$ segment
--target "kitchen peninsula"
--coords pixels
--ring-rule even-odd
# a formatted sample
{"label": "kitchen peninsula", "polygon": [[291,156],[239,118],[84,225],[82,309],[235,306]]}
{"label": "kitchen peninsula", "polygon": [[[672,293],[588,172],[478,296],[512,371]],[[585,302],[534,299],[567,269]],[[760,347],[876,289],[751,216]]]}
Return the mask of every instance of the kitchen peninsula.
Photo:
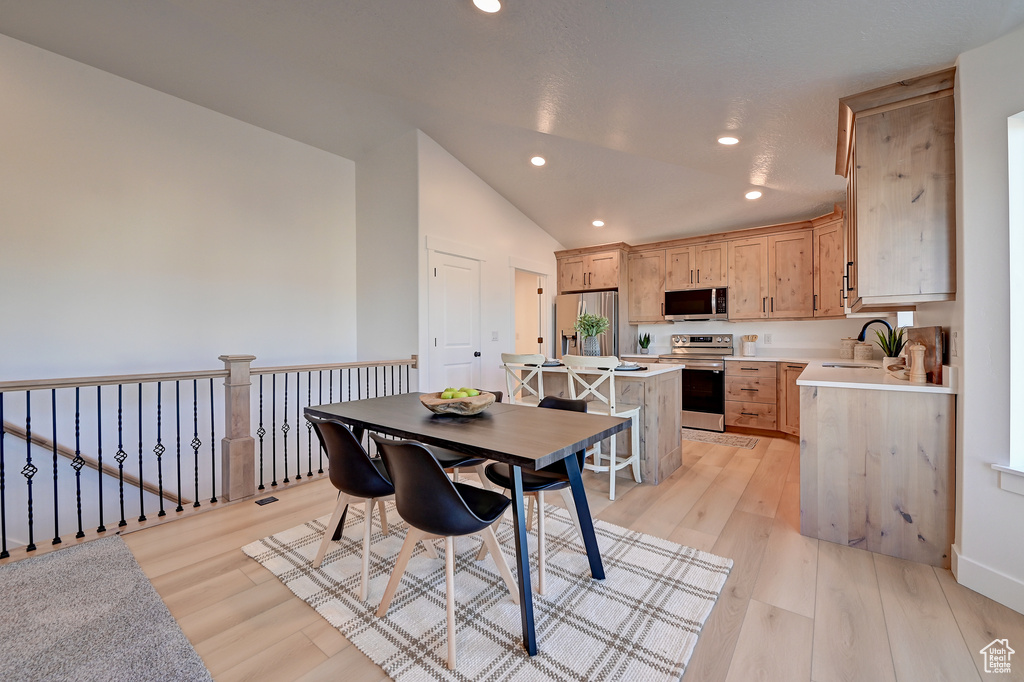
{"label": "kitchen peninsula", "polygon": [[915,384],[889,376],[879,367],[828,366],[836,363],[812,362],[799,378],[801,422],[800,478],[801,531],[803,535],[946,568],[950,567],[950,549],[953,538],[955,383],[951,368],[944,368],[944,384]]}
{"label": "kitchen peninsula", "polygon": [[[615,394],[618,402],[640,406],[640,458],[643,483],[655,485],[663,481],[681,466],[681,366],[649,364],[646,369],[615,372]],[[569,398],[568,375],[564,367],[549,367],[544,370],[544,392],[546,396]],[[629,430],[617,435],[617,448],[620,453],[630,453],[631,443]]]}

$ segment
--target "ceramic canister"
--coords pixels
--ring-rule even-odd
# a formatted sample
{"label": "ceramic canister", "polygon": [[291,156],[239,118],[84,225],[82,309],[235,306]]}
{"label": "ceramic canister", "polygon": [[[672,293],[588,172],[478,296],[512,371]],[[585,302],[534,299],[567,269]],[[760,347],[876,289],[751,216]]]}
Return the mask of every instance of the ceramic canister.
{"label": "ceramic canister", "polygon": [[873,345],[868,342],[859,342],[854,345],[854,360],[873,360]]}
{"label": "ceramic canister", "polygon": [[840,359],[852,360],[854,357],[854,344],[856,343],[856,339],[852,337],[849,337],[841,339],[840,355]]}

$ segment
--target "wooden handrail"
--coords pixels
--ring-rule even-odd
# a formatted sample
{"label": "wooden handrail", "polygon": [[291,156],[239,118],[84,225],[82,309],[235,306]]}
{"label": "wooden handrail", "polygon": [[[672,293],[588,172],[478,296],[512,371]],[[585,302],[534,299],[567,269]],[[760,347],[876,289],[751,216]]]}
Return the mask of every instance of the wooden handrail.
{"label": "wooden handrail", "polygon": [[409,366],[414,369],[418,368],[417,361],[417,356],[413,356],[409,359],[339,363],[303,365],[258,368],[253,366],[250,370],[250,375],[260,375],[295,372],[374,367],[384,367],[393,365],[400,366]]}
{"label": "wooden handrail", "polygon": [[[80,454],[83,460],[88,468],[99,471],[103,474],[117,478],[122,474],[119,469],[108,464],[103,464],[101,471],[98,461],[86,455]],[[3,431],[25,441],[28,435],[25,430],[9,422],[3,421]],[[54,441],[34,433],[31,436],[31,443],[52,452],[54,448]],[[56,449],[58,454],[72,460],[77,456],[75,452],[65,446],[58,444]],[[147,482],[141,482],[141,487],[148,492],[160,496],[162,491],[156,486]],[[125,482],[134,487],[140,487],[140,480],[131,474],[123,473],[123,478]],[[177,495],[164,490],[162,496],[167,500],[176,504],[179,502]],[[191,504],[192,500],[181,497],[181,505]]]}
{"label": "wooden handrail", "polygon": [[7,392],[27,390],[41,390],[108,385],[147,383],[184,380],[219,378],[224,378],[228,376],[227,369],[195,371],[102,376],[71,378],[28,380],[0,382],[0,392]]}

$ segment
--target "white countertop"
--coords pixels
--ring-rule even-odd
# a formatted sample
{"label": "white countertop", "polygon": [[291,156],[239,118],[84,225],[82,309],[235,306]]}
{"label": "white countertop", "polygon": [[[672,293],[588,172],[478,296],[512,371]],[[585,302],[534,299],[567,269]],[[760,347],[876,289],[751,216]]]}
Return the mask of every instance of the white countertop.
{"label": "white countertop", "polygon": [[[615,372],[616,378],[641,378],[655,376],[666,373],[676,371],[680,371],[684,368],[681,364],[662,363],[660,364],[654,361],[656,357],[652,358],[649,356],[635,356],[638,358],[646,357],[649,361],[637,361],[640,365],[649,368],[645,370],[628,370],[624,371],[620,370]],[[566,371],[564,366],[546,366],[542,368],[546,372],[554,372],[565,373]]]}
{"label": "white countertop", "polygon": [[[875,390],[953,394],[957,393],[955,369],[948,366],[943,366],[943,384],[917,384],[891,376],[880,367],[880,360],[872,363],[849,361],[815,360],[809,363],[796,382],[798,386],[816,386]],[[865,368],[825,367],[832,362],[840,362],[845,365],[859,365]]]}

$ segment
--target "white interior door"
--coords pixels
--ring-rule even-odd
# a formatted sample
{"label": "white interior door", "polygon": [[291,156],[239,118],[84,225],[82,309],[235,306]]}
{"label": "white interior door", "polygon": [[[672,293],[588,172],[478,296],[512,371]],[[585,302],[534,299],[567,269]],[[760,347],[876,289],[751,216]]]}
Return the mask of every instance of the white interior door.
{"label": "white interior door", "polygon": [[480,261],[430,250],[428,261],[430,270],[428,299],[429,331],[429,386],[422,389],[428,392],[441,390],[447,387],[458,388],[464,386],[477,388],[480,381]]}

